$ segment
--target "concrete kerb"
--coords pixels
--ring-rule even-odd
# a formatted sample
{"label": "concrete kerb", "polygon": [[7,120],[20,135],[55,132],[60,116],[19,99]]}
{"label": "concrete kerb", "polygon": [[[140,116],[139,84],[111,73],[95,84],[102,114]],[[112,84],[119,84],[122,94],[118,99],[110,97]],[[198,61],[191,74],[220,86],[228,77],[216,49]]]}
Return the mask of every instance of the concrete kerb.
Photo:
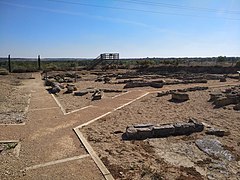
{"label": "concrete kerb", "polygon": [[17,146],[14,148],[14,152],[13,152],[17,158],[18,157],[19,157],[21,146],[21,142],[18,142]]}
{"label": "concrete kerb", "polygon": [[85,155],[76,156],[68,158],[58,160],[54,161],[51,161],[49,162],[36,165],[25,168],[24,170],[32,170],[44,167],[58,164],[67,162],[75,160],[83,159],[84,158],[89,157],[89,154],[83,154]]}
{"label": "concrete kerb", "polygon": [[66,115],[77,112],[81,110],[83,110],[90,107],[95,107],[92,105],[88,105],[90,106],[86,106],[82,108],[71,111],[64,114],[65,115]]}
{"label": "concrete kerb", "polygon": [[65,110],[57,99],[52,93],[51,95],[57,104],[60,108],[64,115],[66,115],[66,111]]}
{"label": "concrete kerb", "polygon": [[[77,111],[83,110],[90,107],[95,107],[92,105],[86,106],[82,108],[78,109],[68,112],[67,113],[61,104],[56,97],[52,94],[51,95],[57,104],[60,108],[64,115],[68,115],[72,113],[79,112]],[[111,98],[114,99],[121,96],[126,94],[132,91],[128,91],[124,93],[122,93]],[[123,99],[126,100],[133,100],[131,99]],[[43,107],[42,109],[38,109],[40,110],[44,109]],[[53,108],[55,108],[54,106]],[[38,110],[37,108],[36,110]]]}
{"label": "concrete kerb", "polygon": [[128,91],[117,95],[111,98],[113,99],[121,96],[131,92],[132,91]]}
{"label": "concrete kerb", "polygon": [[76,129],[81,128],[90,124],[106,116],[107,116],[107,115],[112,113],[112,111],[108,112],[102,115],[87,122],[76,127],[74,128],[78,128]]}
{"label": "concrete kerb", "polygon": [[21,144],[19,140],[1,140],[0,143],[4,143],[2,144],[9,143],[17,143],[16,147],[14,147],[13,151],[13,155],[14,153],[16,157],[19,157],[21,146]]}
{"label": "concrete kerb", "polygon": [[54,109],[58,108],[56,109],[60,108],[57,106],[56,107],[42,108],[37,108],[28,110],[31,111],[35,111],[48,110]]}
{"label": "concrete kerb", "polygon": [[18,123],[12,124],[0,124],[0,126],[23,126],[27,124],[24,122],[22,123],[20,123],[16,124]]}
{"label": "concrete kerb", "polygon": [[87,151],[90,155],[93,160],[103,175],[106,180],[114,180],[113,176],[111,174],[109,171],[98,156],[97,155],[96,153],[88,142],[84,137],[83,135],[78,128],[75,128],[73,129],[76,134],[77,135],[79,139],[82,143]]}
{"label": "concrete kerb", "polygon": [[31,98],[31,97],[32,96],[30,92],[29,97],[27,103],[27,105],[24,111],[24,115],[27,114],[27,113],[29,109]]}
{"label": "concrete kerb", "polygon": [[103,175],[106,180],[112,180],[114,179],[110,172],[109,171],[98,156],[97,155],[96,153],[88,142],[80,131],[79,129],[92,123],[116,111],[130,104],[139,99],[140,99],[149,94],[149,91],[141,96],[130,101],[129,102],[122,105],[117,108],[113,109],[113,110],[106,113],[100,116],[89,121],[88,122],[78,126],[73,129],[76,134],[81,142],[94,161],[97,166]]}
{"label": "concrete kerb", "polygon": [[[101,160],[97,155],[91,146],[84,137],[80,131],[79,128],[81,128],[84,126],[88,125],[113,112],[126,106],[143,97],[149,94],[149,91],[141,96],[130,101],[117,108],[113,109],[113,110],[108,112],[81,125],[76,127],[73,129],[76,134],[80,140],[91,157],[94,161],[97,166],[100,170],[106,180],[113,180],[114,178],[105,166]],[[65,109],[62,106],[55,96],[52,94],[51,94],[57,104],[60,108],[64,115],[67,115],[78,111],[82,109],[85,109],[93,106],[89,106],[70,112],[66,113]],[[42,164],[44,165],[35,165],[37,166],[26,168],[29,169],[37,168],[39,167],[46,166],[46,164]],[[49,163],[52,164],[52,162]],[[123,95],[122,93],[121,95]],[[118,95],[117,97],[119,97]]]}
{"label": "concrete kerb", "polygon": [[31,101],[37,101],[42,99],[46,97],[49,97],[49,95],[44,95],[44,96],[32,98]]}
{"label": "concrete kerb", "polygon": [[90,124],[110,114],[117,110],[118,110],[130,104],[139,99],[140,99],[149,94],[149,92],[148,92],[143,95],[130,101],[129,102],[122,105],[102,115],[87,122],[76,127],[74,128],[81,128]]}
{"label": "concrete kerb", "polygon": [[70,112],[66,112],[62,105],[61,104],[53,94],[51,94],[51,95],[57,104],[60,108],[63,113],[63,115],[68,115],[72,113],[74,113],[87,108],[92,107],[94,106],[92,105],[86,106],[82,108],[74,110]]}
{"label": "concrete kerb", "polygon": [[1,140],[0,143],[19,143],[19,140]]}

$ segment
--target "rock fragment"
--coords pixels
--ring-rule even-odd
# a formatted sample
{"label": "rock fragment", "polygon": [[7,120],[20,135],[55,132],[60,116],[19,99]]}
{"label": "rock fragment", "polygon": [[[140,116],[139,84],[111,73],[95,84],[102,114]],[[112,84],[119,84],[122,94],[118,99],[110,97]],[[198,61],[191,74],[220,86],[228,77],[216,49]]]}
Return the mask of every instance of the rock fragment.
{"label": "rock fragment", "polygon": [[77,96],[83,96],[89,93],[88,92],[87,90],[84,90],[80,91],[74,92],[74,95]]}
{"label": "rock fragment", "polygon": [[172,99],[170,100],[178,102],[183,102],[189,100],[189,95],[185,93],[176,93],[178,92],[172,94]]}
{"label": "rock fragment", "polygon": [[102,91],[98,90],[94,93],[93,93],[92,97],[92,101],[97,100],[98,100],[102,99],[103,93]]}
{"label": "rock fragment", "polygon": [[195,141],[196,146],[201,150],[210,156],[212,156],[216,158],[219,158],[224,159],[230,161],[235,160],[235,158],[231,153],[231,152],[223,148],[223,146],[220,141],[219,141],[216,139],[210,139],[204,138],[206,139],[199,139]]}
{"label": "rock fragment", "polygon": [[228,131],[226,131],[214,128],[211,128],[206,130],[206,134],[211,135],[213,135],[221,137],[225,136],[230,135],[230,132]]}
{"label": "rock fragment", "polygon": [[151,124],[140,124],[128,126],[126,129],[126,131],[125,135],[126,135],[128,139],[140,139],[153,138],[166,137],[174,135],[174,136],[183,135],[188,135],[195,132],[199,132],[203,131],[204,127],[205,126],[201,123],[194,121],[190,120],[188,123],[182,122],[170,124],[155,125]]}

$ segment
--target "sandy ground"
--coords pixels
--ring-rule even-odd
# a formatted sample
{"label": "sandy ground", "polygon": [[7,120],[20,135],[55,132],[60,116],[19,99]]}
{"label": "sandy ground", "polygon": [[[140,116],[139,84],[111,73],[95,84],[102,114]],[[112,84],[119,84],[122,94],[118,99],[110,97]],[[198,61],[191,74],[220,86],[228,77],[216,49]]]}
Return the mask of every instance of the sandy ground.
{"label": "sandy ground", "polygon": [[[239,112],[233,110],[231,106],[226,108],[214,109],[211,103],[207,101],[211,92],[221,90],[217,88],[205,91],[191,92],[189,101],[181,103],[169,102],[170,96],[156,97],[156,93],[151,94],[115,112],[84,128],[83,131],[88,140],[112,174],[117,179],[222,179],[238,179],[239,173],[240,136],[239,131],[240,119]],[[2,179],[101,179],[102,176],[93,162],[89,157],[82,159],[28,171],[21,171],[27,167],[86,154],[85,150],[72,130],[75,127],[102,115],[110,109],[119,107],[122,102],[127,102],[139,95],[129,93],[122,98],[111,99],[120,93],[107,93],[103,100],[89,103],[90,98],[84,100],[62,92],[56,97],[68,112],[91,104],[96,106],[64,116],[51,95],[47,93],[40,78],[40,74],[36,73],[36,79],[30,82],[26,88],[25,80],[18,79],[12,75],[0,78],[2,86],[0,88],[7,88],[1,90],[1,99],[3,99],[5,110],[14,114],[14,108],[22,113],[26,106],[25,94],[31,92],[32,96],[27,117],[27,123],[23,126],[0,126],[0,140],[18,140],[22,143],[19,158],[11,153],[0,156],[0,174]],[[223,137],[214,137],[222,142],[226,148],[237,158],[232,162],[221,161],[208,156],[195,146],[194,140],[208,136],[203,132],[190,135],[157,139],[149,139],[142,141],[122,141],[122,135],[128,125],[147,122],[163,124],[173,122],[186,121],[192,117],[218,128],[229,130],[231,135]],[[97,76],[87,74],[76,84],[79,91],[90,87],[112,89],[122,89],[124,84],[105,84],[101,82],[94,82]],[[165,90],[181,88],[192,86],[183,84],[163,87]],[[157,89],[144,87],[134,89],[145,90],[140,93],[159,91]],[[219,85],[219,81],[209,81],[205,86]],[[10,117],[7,122],[15,123]],[[12,91],[16,87],[16,95]],[[227,83],[234,82],[228,79]]]}
{"label": "sandy ground", "polygon": [[[54,96],[58,99],[65,110],[66,112],[70,112],[74,110],[82,108],[90,105],[94,105],[96,102],[97,101],[92,101],[91,98],[93,93],[89,93],[83,96],[75,96],[72,94],[64,94],[65,91],[66,93],[66,88],[60,92],[60,93]],[[124,85],[109,84],[105,84],[102,82],[94,82],[94,78],[92,81],[88,80],[83,80],[76,82],[78,83],[74,83],[76,86],[78,91],[86,90],[87,88],[94,89],[103,89],[118,90],[122,90],[123,86]],[[103,96],[104,99],[111,98],[120,94],[121,93],[110,92],[108,93],[104,93]],[[97,77],[95,76],[94,76],[95,78]],[[63,84],[66,85],[66,84],[67,83]]]}
{"label": "sandy ground", "polygon": [[[233,110],[231,106],[224,108],[214,109],[211,103],[208,101],[209,97],[209,93],[219,91],[225,88],[216,88],[205,91],[189,92],[190,100],[182,103],[178,103],[170,102],[171,96],[157,97],[156,93],[147,96],[126,107],[123,108],[91,125],[83,130],[90,143],[98,153],[102,160],[116,179],[200,179],[238,179],[240,176],[240,161],[239,157],[240,151],[240,116],[239,112]],[[186,122],[190,118],[194,118],[201,122],[204,122],[214,127],[230,131],[230,136],[218,137],[206,135],[204,132],[192,134],[193,135],[153,139],[149,139],[142,141],[128,141],[122,140],[122,135],[128,125],[139,123],[155,123],[160,124],[176,122]],[[218,139],[237,159],[232,162],[223,161],[219,159],[214,159],[198,149],[195,144],[195,140],[200,139],[205,137]]]}
{"label": "sandy ground", "polygon": [[[158,78],[162,76],[158,75],[141,75],[141,78],[123,78],[119,79],[115,77],[111,77],[109,83],[99,82],[94,82],[97,78],[102,76],[103,75],[98,75],[86,73],[87,74],[80,74],[80,79],[75,83],[71,83],[69,84],[73,84],[77,87],[77,91],[80,91],[88,89],[97,89],[120,90],[126,91],[137,90],[147,90],[154,91],[161,90],[161,88],[144,87],[128,88],[124,89],[124,87],[126,83],[119,83],[117,82],[122,82],[128,80],[135,80],[140,79],[146,81],[152,81],[163,80],[166,82],[172,82],[177,80],[178,79],[164,77],[160,78]],[[66,88],[62,90],[61,91],[61,92],[54,96],[59,100],[59,101],[67,113],[90,105],[95,105],[97,101],[92,101],[91,98],[93,93],[88,93],[87,95],[81,96],[75,96],[71,93],[72,94],[65,94],[66,90]],[[109,92],[111,93],[104,93],[103,98],[104,99],[112,98],[116,96],[118,96],[122,93]],[[170,89],[175,89],[187,87],[186,86],[186,84],[178,84],[176,85],[169,85],[163,86]],[[199,84],[199,86],[204,86],[215,85],[219,84],[219,80],[209,80],[207,84],[205,83]],[[227,82],[229,83],[234,82],[237,80],[228,79]],[[68,83],[63,83],[61,84],[65,87]],[[55,74],[62,74],[59,72],[55,72]],[[191,87],[191,84],[188,84],[187,86]],[[54,75],[54,73],[53,73],[49,75]]]}
{"label": "sandy ground", "polygon": [[2,124],[17,123],[21,123],[25,121],[25,116],[24,111],[28,104],[29,94],[24,87],[24,82],[25,84],[26,79],[31,78],[31,74],[9,74],[11,75],[0,76],[0,123]]}

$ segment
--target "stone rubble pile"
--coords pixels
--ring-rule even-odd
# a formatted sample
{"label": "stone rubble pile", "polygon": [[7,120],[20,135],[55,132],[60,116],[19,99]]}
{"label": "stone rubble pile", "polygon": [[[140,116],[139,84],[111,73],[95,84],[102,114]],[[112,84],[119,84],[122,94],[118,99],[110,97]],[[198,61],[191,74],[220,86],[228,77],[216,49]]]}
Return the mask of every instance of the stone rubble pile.
{"label": "stone rubble pile", "polygon": [[236,87],[229,88],[224,91],[225,92],[219,93],[210,94],[210,97],[209,102],[213,102],[212,103],[216,109],[217,108],[224,107],[230,105],[236,105],[232,108],[235,110],[240,110],[240,86],[234,86]]}
{"label": "stone rubble pile", "polygon": [[[64,83],[72,83],[76,80],[74,79],[82,78],[79,75],[73,72],[64,72],[66,73],[61,73],[54,75],[47,75],[45,74],[43,78],[43,80],[48,80],[53,82]],[[43,72],[42,74],[44,74]]]}
{"label": "stone rubble pile", "polygon": [[51,86],[51,88],[47,90],[52,94],[56,94],[60,92],[62,88],[63,89],[64,89],[64,85],[63,87],[60,83],[48,81],[49,80],[45,80],[45,85],[47,86]]}

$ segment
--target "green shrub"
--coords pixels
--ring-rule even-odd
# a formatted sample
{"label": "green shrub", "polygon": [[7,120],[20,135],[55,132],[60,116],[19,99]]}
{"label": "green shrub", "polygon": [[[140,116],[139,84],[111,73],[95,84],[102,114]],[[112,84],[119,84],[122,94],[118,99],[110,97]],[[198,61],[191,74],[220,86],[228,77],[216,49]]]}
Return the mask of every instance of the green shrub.
{"label": "green shrub", "polygon": [[236,67],[240,67],[240,61],[238,61],[235,66]]}
{"label": "green shrub", "polygon": [[8,75],[9,73],[7,69],[1,68],[0,69],[0,75]]}

